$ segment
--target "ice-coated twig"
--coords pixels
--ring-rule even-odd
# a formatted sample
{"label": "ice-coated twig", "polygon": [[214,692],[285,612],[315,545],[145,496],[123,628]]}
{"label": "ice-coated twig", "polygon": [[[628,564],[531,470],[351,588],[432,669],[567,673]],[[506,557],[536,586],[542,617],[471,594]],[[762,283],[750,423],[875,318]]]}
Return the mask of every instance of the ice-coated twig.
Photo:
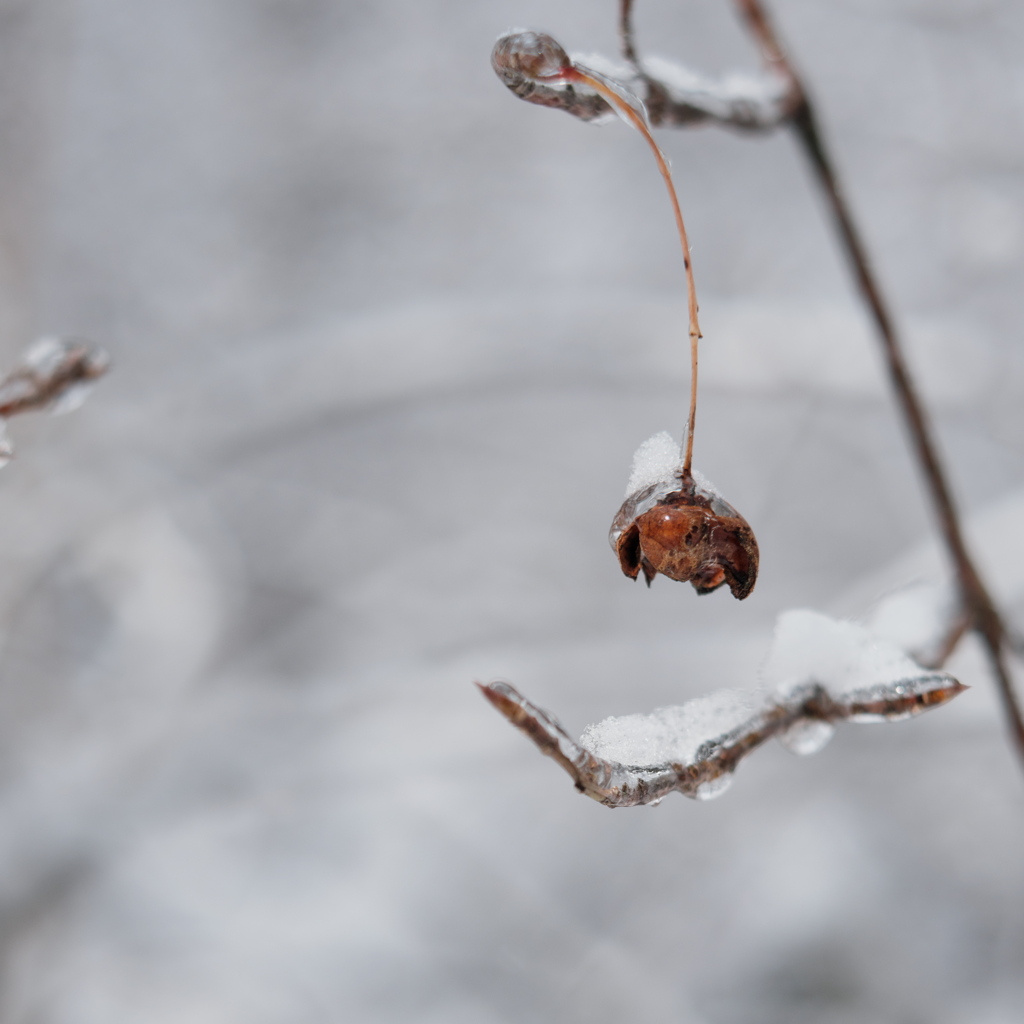
{"label": "ice-coated twig", "polygon": [[0,380],[0,417],[6,418],[23,412],[46,409],[62,411],[60,406],[109,370],[110,359],[105,351],[92,343],[74,338],[45,337],[36,342],[26,351],[21,364]]}
{"label": "ice-coated twig", "polygon": [[599,757],[573,739],[553,715],[530,702],[508,683],[477,684],[488,701],[570,775],[578,791],[611,808],[656,803],[673,791],[698,800],[719,794],[741,759],[772,737],[781,737],[801,727],[831,726],[839,722],[898,720],[944,704],[967,688],[944,673],[929,673],[916,679],[833,696],[821,684],[808,684],[772,700],[739,725],[718,736],[710,736],[699,746],[692,762],[672,761],[646,765],[629,765]]}
{"label": "ice-coated twig", "polygon": [[740,760],[773,736],[795,754],[811,754],[825,746],[839,722],[895,721],[944,704],[966,689],[953,676],[921,667],[900,650],[857,623],[832,619],[810,610],[791,610],[779,616],[773,642],[760,677],[765,690],[750,693],[721,690],[673,708],[661,708],[650,714],[610,718],[586,729],[578,742],[571,737],[554,716],[533,704],[508,683],[498,682],[480,686],[485,698],[572,777],[578,789],[600,802],[613,807],[652,803],[675,791],[696,799],[708,799],[725,791]]}
{"label": "ice-coated twig", "polygon": [[[639,97],[644,105],[652,127],[682,127],[705,123],[715,123],[745,131],[762,132],[784,125],[792,112],[793,102],[789,80],[770,70],[760,75],[734,75],[719,81],[707,78],[677,63],[662,58],[638,59],[630,36],[624,46],[627,63],[622,64],[598,58],[581,58],[625,90]],[[591,87],[580,83],[554,84],[532,76],[521,68],[495,67],[497,74],[511,91],[525,101],[563,111],[583,121],[596,121],[614,115],[611,103]]]}
{"label": "ice-coated twig", "polygon": [[25,353],[20,364],[0,380],[0,466],[6,464],[13,454],[13,447],[6,435],[6,422],[11,416],[35,410],[48,410],[54,413],[70,411],[78,406],[95,380],[107,372],[111,363],[108,354],[101,348],[83,340],[71,338],[45,337],[35,342]]}

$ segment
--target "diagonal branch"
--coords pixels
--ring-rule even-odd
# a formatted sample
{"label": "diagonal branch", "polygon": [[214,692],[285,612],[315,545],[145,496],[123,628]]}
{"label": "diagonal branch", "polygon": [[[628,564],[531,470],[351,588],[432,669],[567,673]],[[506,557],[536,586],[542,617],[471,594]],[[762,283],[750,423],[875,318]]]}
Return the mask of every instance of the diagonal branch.
{"label": "diagonal branch", "polygon": [[789,81],[797,100],[789,121],[812,167],[828,203],[833,222],[863,300],[874,322],[885,358],[890,380],[931,500],[942,538],[953,566],[970,629],[981,637],[997,684],[1013,742],[1020,758],[1024,762],[1024,715],[1006,663],[1007,632],[1004,624],[966,546],[959,516],[925,409],[917,390],[876,275],[869,260],[818,125],[816,114],[800,77],[785,54],[761,0],[735,0],[767,63]]}

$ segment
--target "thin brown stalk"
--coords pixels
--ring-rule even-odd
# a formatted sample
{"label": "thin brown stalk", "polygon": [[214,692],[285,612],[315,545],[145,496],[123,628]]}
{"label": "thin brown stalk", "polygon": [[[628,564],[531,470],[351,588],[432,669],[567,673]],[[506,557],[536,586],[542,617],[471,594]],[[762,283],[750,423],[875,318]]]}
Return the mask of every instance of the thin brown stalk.
{"label": "thin brown stalk", "polygon": [[698,350],[701,333],[698,318],[698,309],[689,242],[678,197],[667,160],[647,126],[644,117],[599,78],[576,65],[573,70],[573,77],[580,83],[592,89],[613,105],[646,140],[653,154],[668,192],[682,249],[686,277],[688,310],[691,370],[690,377],[690,402],[682,473],[685,478],[691,476],[693,442],[695,426],[698,380]]}
{"label": "thin brown stalk", "polygon": [[797,100],[789,121],[798,138],[826,198],[834,225],[863,299],[876,326],[890,379],[926,486],[947,552],[953,565],[961,597],[973,631],[980,635],[999,689],[1012,740],[1021,759],[1024,763],[1024,715],[1006,664],[1005,651],[1007,640],[1006,628],[965,544],[960,519],[926,412],[920,398],[880,286],[861,239],[818,125],[817,117],[802,80],[787,57],[761,0],[735,0],[740,13],[755,39],[765,60],[790,81]]}
{"label": "thin brown stalk", "polygon": [[914,659],[921,665],[931,668],[942,668],[952,655],[964,635],[971,630],[972,620],[971,616],[965,609],[961,609],[951,621],[930,654],[914,655]]}

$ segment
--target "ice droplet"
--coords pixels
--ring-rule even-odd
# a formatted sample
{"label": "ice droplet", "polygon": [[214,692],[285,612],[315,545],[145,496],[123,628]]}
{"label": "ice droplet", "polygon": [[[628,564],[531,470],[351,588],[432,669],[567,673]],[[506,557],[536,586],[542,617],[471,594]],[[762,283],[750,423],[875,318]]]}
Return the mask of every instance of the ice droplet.
{"label": "ice droplet", "polygon": [[94,387],[94,381],[76,383],[63,390],[50,406],[48,410],[51,415],[63,415],[77,410],[84,402]]}
{"label": "ice droplet", "polygon": [[803,718],[798,720],[788,729],[778,736],[779,743],[792,753],[799,756],[807,756],[818,752],[830,741],[835,732],[835,725],[821,719]]}
{"label": "ice droplet", "polygon": [[705,782],[699,785],[695,793],[695,798],[700,801],[709,801],[723,794],[731,785],[733,781],[733,773],[727,772],[716,778]]}

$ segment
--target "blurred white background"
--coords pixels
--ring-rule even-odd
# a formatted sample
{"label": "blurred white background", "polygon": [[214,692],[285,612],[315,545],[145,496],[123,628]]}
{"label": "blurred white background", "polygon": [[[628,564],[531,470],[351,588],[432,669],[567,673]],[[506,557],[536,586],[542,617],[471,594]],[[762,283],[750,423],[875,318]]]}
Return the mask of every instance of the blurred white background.
{"label": "blurred white background", "polygon": [[[664,191],[643,141],[617,123],[598,128],[514,100],[488,67],[494,37],[515,24],[550,30],[572,51],[617,52],[615,0],[175,0],[0,0],[0,354],[7,366],[39,332],[83,333],[111,349],[117,367],[78,414],[14,423],[19,457],[0,474],[4,559],[0,585],[0,1020],[5,1024],[294,1024],[298,1022],[808,1024],[1015,1024],[1024,1018],[1024,781],[1005,740],[991,686],[970,643],[951,666],[973,689],[948,708],[910,723],[844,729],[819,756],[800,761],[774,746],[754,754],[721,801],[612,812],[586,800],[478,697],[471,681],[506,677],[578,732],[588,721],[674,703],[721,686],[754,686],[776,613],[790,606],[861,615],[891,587],[941,572],[927,548],[932,524],[864,322],[801,157],[787,135],[750,139],[711,128],[664,134],[690,227],[706,337],[695,462],[754,525],[763,552],[759,586],[744,604],[658,579],[650,591],[623,578],[605,539],[638,442],[684,423],[687,360],[681,266]],[[1021,278],[1024,259],[1024,6],[1001,0],[776,0],[777,23],[807,76],[953,465],[954,480],[1017,626],[1024,629],[1024,430]],[[639,0],[639,45],[711,73],[755,67],[755,56],[724,0]]]}

